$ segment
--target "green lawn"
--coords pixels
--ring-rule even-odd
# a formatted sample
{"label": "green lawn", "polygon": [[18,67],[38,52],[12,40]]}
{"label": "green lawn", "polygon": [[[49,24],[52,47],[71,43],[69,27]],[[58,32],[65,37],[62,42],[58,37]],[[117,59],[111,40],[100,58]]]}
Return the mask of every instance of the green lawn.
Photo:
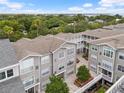
{"label": "green lawn", "polygon": [[105,93],[106,89],[103,87],[101,87],[101,89],[100,87],[96,93]]}

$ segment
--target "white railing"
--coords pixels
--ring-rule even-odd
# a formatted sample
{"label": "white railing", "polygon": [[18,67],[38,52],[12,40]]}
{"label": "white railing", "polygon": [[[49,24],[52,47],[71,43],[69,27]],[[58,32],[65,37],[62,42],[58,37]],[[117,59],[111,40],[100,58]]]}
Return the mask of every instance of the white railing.
{"label": "white railing", "polygon": [[102,79],[102,74],[101,74],[96,77],[91,81],[78,90],[74,93],[83,93],[84,92],[96,83],[100,80]]}
{"label": "white railing", "polygon": [[117,91],[117,89],[118,91],[120,86],[118,85],[122,85],[120,84],[124,82],[124,75],[113,85],[111,85],[113,86],[109,88],[106,93],[116,93]]}

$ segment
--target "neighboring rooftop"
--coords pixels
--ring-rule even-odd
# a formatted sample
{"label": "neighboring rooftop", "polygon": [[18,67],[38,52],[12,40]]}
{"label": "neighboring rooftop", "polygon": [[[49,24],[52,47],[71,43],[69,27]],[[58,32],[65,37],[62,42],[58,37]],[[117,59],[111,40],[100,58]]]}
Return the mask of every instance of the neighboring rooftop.
{"label": "neighboring rooftop", "polygon": [[17,64],[17,58],[16,60],[15,52],[12,46],[12,45],[8,39],[0,39],[0,70],[2,68],[16,64]]}
{"label": "neighboring rooftop", "polygon": [[122,30],[116,30],[112,29],[114,30],[101,29],[98,29],[94,30],[89,30],[82,33],[82,35],[95,36],[93,37],[102,38],[111,36],[116,35],[124,34],[124,31]]}
{"label": "neighboring rooftop", "polygon": [[64,42],[65,44],[65,41],[57,38],[55,38],[51,36],[40,36],[34,39],[26,39],[26,42],[25,39],[18,40],[17,42],[13,43],[14,48],[15,48],[18,59],[21,59],[29,55],[41,55],[53,52],[55,50],[60,47]]}
{"label": "neighboring rooftop", "polygon": [[13,78],[1,83],[0,84],[0,93],[25,93],[24,87],[21,81],[20,77],[15,77],[17,78]]}
{"label": "neighboring rooftop", "polygon": [[91,41],[89,41],[89,43],[97,45],[103,44],[107,44],[113,47],[114,48],[119,49],[124,48],[124,34],[120,34],[122,35],[118,35],[104,38]]}

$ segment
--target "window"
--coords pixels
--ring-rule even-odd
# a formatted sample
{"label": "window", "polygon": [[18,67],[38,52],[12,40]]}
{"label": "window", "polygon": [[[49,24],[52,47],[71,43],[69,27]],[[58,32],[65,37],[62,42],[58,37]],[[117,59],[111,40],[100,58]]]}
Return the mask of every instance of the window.
{"label": "window", "polygon": [[25,60],[20,63],[20,68],[21,74],[23,74],[28,73],[32,71],[34,67],[34,59],[32,58]]}
{"label": "window", "polygon": [[23,81],[24,86],[26,87],[32,85],[34,82],[34,77],[28,77],[28,79],[27,77],[25,81]]}
{"label": "window", "polygon": [[64,56],[64,52],[63,51],[59,53],[59,58],[63,58]]}
{"label": "window", "polygon": [[1,80],[6,78],[5,72],[0,72],[0,80]]}
{"label": "window", "polygon": [[49,73],[49,68],[42,70],[41,74],[44,75],[50,74]]}
{"label": "window", "polygon": [[110,78],[112,75],[112,73],[104,69],[102,69],[102,73],[105,75],[109,76]]}
{"label": "window", "polygon": [[112,58],[113,56],[113,51],[108,49],[104,49],[104,56],[106,56]]}
{"label": "window", "polygon": [[73,64],[74,62],[73,61],[69,61],[67,64],[67,66],[69,66]]}
{"label": "window", "polygon": [[118,70],[124,72],[124,66],[118,65]]}
{"label": "window", "polygon": [[74,53],[74,48],[70,48],[72,49],[68,49],[67,54],[70,55]]}
{"label": "window", "polygon": [[93,51],[97,51],[97,46],[92,45],[91,48]]}
{"label": "window", "polygon": [[59,70],[63,69],[64,67],[65,66],[61,66],[60,68],[59,66]]}
{"label": "window", "polygon": [[41,64],[45,64],[49,63],[50,59],[49,56],[44,56],[46,57],[42,57],[41,60]]}
{"label": "window", "polygon": [[7,77],[9,77],[13,76],[13,69],[9,69],[11,70],[7,70]]}
{"label": "window", "polygon": [[119,59],[124,60],[124,55],[119,55]]}

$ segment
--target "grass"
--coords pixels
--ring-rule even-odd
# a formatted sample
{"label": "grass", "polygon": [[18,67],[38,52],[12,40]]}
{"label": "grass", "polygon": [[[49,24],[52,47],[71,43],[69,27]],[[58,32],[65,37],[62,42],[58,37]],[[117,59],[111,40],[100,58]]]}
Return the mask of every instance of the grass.
{"label": "grass", "polygon": [[96,93],[105,93],[106,89],[104,87],[100,87],[97,91]]}

